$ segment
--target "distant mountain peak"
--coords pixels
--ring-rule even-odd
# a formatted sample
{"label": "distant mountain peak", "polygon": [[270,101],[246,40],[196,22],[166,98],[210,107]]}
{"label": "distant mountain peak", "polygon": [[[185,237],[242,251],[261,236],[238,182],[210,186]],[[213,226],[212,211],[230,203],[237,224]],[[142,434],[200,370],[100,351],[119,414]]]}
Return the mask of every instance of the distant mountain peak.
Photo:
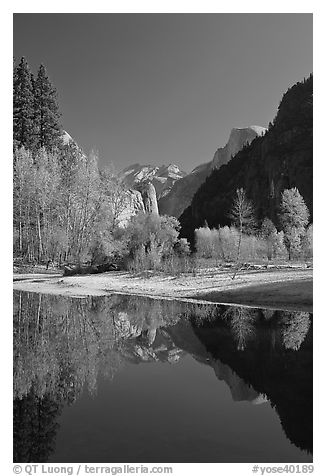
{"label": "distant mountain peak", "polygon": [[151,182],[156,190],[157,197],[159,198],[166,195],[171,189],[174,183],[186,175],[188,175],[175,164],[171,163],[168,165],[164,164],[160,166],[150,165],[142,165],[138,163],[128,166],[122,170],[119,175],[129,188],[136,188],[139,183],[146,182]]}
{"label": "distant mountain peak", "polygon": [[235,127],[231,129],[230,135],[227,143],[223,148],[218,148],[214,155],[213,160],[199,165],[192,170],[190,174],[183,178],[175,184],[169,193],[160,198],[159,205],[159,209],[162,214],[167,214],[179,217],[187,206],[190,204],[195,193],[208,176],[211,174],[213,169],[218,169],[223,165],[228,163],[233,156],[247,143],[249,144],[254,138],[263,134],[267,129],[261,126],[254,125],[245,127]]}
{"label": "distant mountain peak", "polygon": [[227,144],[223,148],[218,148],[214,156],[212,166],[214,169],[219,168],[230,161],[231,157],[241,150],[245,143],[251,143],[254,138],[263,134],[267,130],[265,127],[254,125],[251,126],[232,128]]}

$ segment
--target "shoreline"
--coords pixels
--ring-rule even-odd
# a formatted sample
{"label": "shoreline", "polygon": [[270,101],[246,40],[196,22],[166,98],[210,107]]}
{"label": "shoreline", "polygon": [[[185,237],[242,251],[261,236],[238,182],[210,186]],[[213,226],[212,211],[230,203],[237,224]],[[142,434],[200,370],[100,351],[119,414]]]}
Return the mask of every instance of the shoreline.
{"label": "shoreline", "polygon": [[65,277],[59,275],[37,274],[14,274],[14,290],[52,294],[74,297],[97,296],[109,295],[114,293],[119,294],[135,295],[158,299],[172,299],[190,302],[232,305],[241,305],[258,308],[280,309],[294,311],[313,312],[313,300],[312,285],[313,273],[312,269],[295,268],[247,271],[241,271],[233,281],[230,271],[212,268],[198,271],[195,276],[188,274],[177,276],[150,273],[134,275],[124,271],[118,271],[92,275],[80,275]]}

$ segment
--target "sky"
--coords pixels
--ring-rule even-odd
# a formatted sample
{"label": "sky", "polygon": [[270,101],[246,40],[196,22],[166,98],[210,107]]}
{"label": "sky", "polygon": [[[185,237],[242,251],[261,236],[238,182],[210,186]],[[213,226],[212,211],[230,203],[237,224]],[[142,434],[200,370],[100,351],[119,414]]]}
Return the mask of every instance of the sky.
{"label": "sky", "polygon": [[192,14],[36,14],[14,14],[14,55],[17,61],[24,55],[34,73],[43,62],[53,84],[57,89],[63,127],[87,153],[92,150],[98,151],[101,165],[113,164],[117,172],[134,163],[159,165],[173,163],[188,172],[198,165],[211,160],[217,148],[225,146],[232,128],[253,125],[267,126],[274,117],[281,98],[288,88],[311,73],[313,66],[313,14],[294,13]]}

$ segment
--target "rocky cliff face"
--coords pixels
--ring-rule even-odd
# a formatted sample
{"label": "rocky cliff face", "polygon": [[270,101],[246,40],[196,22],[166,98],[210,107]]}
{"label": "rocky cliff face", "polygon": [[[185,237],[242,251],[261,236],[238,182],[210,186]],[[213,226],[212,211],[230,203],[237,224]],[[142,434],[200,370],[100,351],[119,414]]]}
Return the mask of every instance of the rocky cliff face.
{"label": "rocky cliff face", "polygon": [[140,212],[144,212],[145,210],[144,204],[141,193],[138,191],[129,189],[124,193],[122,210],[118,216],[118,220],[119,226],[123,228],[126,227],[132,217],[133,216]]}
{"label": "rocky cliff face", "polygon": [[155,188],[150,182],[145,182],[138,185],[138,190],[134,190],[130,189],[125,191],[121,202],[121,211],[118,217],[119,227],[126,227],[131,218],[138,213],[142,212],[158,214],[158,207]]}
{"label": "rocky cliff face", "polygon": [[186,172],[182,171],[177,165],[173,164],[158,166],[134,164],[124,169],[119,175],[127,186],[134,189],[140,184],[144,182],[151,182],[154,187],[158,198],[165,196],[171,189],[175,182],[176,182],[186,175]]}
{"label": "rocky cliff face", "polygon": [[218,169],[223,165],[229,162],[232,156],[234,156],[246,143],[250,144],[254,138],[264,133],[266,129],[260,126],[252,126],[243,128],[233,128],[227,143],[223,148],[219,148],[215,153],[212,161],[197,167],[188,175],[175,182],[170,192],[165,196],[160,198],[158,202],[160,213],[179,217],[190,204],[195,193],[214,169]]}
{"label": "rocky cliff face", "polygon": [[312,100],[313,80],[311,75],[309,78],[295,85],[285,93],[281,102],[275,119],[264,136],[258,136],[248,145],[244,147],[228,163],[213,171],[206,181],[198,190],[194,196],[190,206],[186,209],[180,218],[182,227],[181,234],[192,241],[195,228],[203,225],[206,221],[211,228],[230,224],[230,220],[228,215],[236,189],[241,187],[245,189],[248,197],[254,204],[258,221],[268,216],[278,227],[278,218],[279,206],[283,190],[288,188],[297,187],[304,199],[312,216],[313,182],[312,178],[313,166],[313,104]]}
{"label": "rocky cliff face", "polygon": [[227,143],[223,148],[219,148],[214,155],[213,160],[211,164],[211,169],[217,169],[226,164],[230,161],[231,157],[235,155],[246,143],[250,144],[255,137],[262,135],[266,132],[266,128],[259,126],[249,126],[251,127],[239,128],[233,128],[230,135],[229,139]]}
{"label": "rocky cliff face", "polygon": [[140,191],[142,198],[145,212],[149,213],[158,214],[158,206],[155,187],[154,186],[151,182],[141,182],[138,186],[138,190]]}

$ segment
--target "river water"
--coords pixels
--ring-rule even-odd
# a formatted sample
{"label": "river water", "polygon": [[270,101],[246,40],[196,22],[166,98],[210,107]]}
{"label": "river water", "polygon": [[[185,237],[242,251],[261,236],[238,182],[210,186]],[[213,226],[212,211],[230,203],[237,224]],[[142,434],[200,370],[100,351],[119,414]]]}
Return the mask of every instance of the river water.
{"label": "river water", "polygon": [[165,462],[312,462],[312,314],[204,304],[194,304],[119,295],[100,297],[73,298],[14,291],[14,462],[110,463]]}

